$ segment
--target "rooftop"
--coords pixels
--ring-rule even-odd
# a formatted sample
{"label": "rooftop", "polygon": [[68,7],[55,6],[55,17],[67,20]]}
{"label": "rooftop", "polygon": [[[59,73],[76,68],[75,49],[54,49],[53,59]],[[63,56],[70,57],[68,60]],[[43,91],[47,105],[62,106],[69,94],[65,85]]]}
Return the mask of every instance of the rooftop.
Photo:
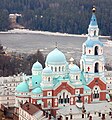
{"label": "rooftop", "polygon": [[28,102],[25,103],[20,107],[31,115],[33,115],[37,112],[42,111],[42,110],[39,105],[35,105]]}

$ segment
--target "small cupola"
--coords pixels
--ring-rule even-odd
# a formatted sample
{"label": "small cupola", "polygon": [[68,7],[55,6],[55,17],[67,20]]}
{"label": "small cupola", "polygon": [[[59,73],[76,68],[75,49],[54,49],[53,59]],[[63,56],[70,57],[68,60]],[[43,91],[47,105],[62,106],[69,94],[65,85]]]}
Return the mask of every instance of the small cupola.
{"label": "small cupola", "polygon": [[37,62],[34,63],[32,67],[32,75],[37,75],[42,71],[43,67],[42,66],[38,61],[37,59]]}

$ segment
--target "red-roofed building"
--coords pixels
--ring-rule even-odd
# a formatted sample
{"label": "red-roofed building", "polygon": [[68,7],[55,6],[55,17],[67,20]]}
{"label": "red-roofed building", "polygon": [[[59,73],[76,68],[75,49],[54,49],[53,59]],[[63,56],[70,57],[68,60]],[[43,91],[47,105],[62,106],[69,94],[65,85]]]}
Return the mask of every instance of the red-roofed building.
{"label": "red-roofed building", "polygon": [[19,107],[19,120],[41,120],[39,119],[43,120],[41,119],[47,120],[49,116],[48,117],[48,112],[47,115],[46,115],[45,111],[42,110],[40,105],[35,105],[31,103],[27,102],[25,103]]}

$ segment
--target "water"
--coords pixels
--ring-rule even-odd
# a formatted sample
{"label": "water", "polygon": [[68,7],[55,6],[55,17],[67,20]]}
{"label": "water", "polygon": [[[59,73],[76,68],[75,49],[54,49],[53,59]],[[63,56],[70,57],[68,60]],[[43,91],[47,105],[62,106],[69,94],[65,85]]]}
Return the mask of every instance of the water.
{"label": "water", "polygon": [[[24,53],[34,53],[39,49],[45,54],[47,54],[56,47],[56,41],[59,49],[66,55],[68,59],[71,57],[76,58],[74,59],[79,60],[81,56],[82,49],[82,45],[83,43],[86,39],[86,37],[67,36],[52,35],[38,34],[24,33],[26,34],[14,33],[1,33],[0,36],[1,43],[6,47],[8,51],[14,51]],[[112,60],[112,47],[106,47],[105,45],[104,50],[104,55],[106,56],[106,60],[108,61]],[[101,39],[102,43],[103,42],[107,41],[105,39]]]}

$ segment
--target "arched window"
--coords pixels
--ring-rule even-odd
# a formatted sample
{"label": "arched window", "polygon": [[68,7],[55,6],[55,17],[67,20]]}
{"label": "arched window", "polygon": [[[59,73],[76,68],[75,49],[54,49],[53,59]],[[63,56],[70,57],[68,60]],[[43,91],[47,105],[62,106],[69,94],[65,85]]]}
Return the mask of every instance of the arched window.
{"label": "arched window", "polygon": [[59,100],[58,101],[60,105],[61,102],[61,96],[59,96]]}
{"label": "arched window", "polygon": [[57,67],[55,67],[55,72],[57,72]]}
{"label": "arched window", "polygon": [[51,65],[51,69],[53,72],[53,67]]}
{"label": "arched window", "polygon": [[61,67],[59,67],[59,73],[61,71]]}
{"label": "arched window", "polygon": [[84,44],[84,54],[86,54],[86,46]]}
{"label": "arched window", "polygon": [[63,92],[63,101],[65,104],[65,92]]}
{"label": "arched window", "polygon": [[76,76],[76,80],[78,80],[78,76]]}
{"label": "arched window", "polygon": [[50,82],[50,77],[48,77],[48,82]]}
{"label": "arched window", "polygon": [[84,71],[84,65],[82,60],[82,71]]}
{"label": "arched window", "polygon": [[94,53],[94,55],[98,55],[98,46],[95,46]]}
{"label": "arched window", "polygon": [[93,93],[93,98],[96,99],[94,98],[99,98],[99,92],[97,87],[96,87]]}
{"label": "arched window", "polygon": [[98,73],[99,71],[99,63],[95,63],[94,70],[95,73]]}
{"label": "arched window", "polygon": [[66,103],[69,103],[69,99],[67,94],[66,99]]}
{"label": "arched window", "polygon": [[62,66],[62,71],[64,71],[64,66]]}
{"label": "arched window", "polygon": [[94,32],[94,36],[96,36],[96,29]]}

